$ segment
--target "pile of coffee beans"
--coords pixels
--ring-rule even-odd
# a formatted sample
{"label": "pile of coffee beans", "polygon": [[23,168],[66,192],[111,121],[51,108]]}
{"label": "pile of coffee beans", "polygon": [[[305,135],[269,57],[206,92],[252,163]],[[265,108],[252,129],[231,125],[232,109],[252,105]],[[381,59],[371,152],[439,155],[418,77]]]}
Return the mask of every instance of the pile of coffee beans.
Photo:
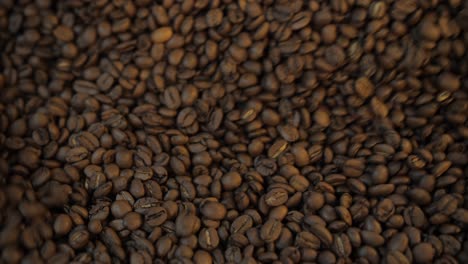
{"label": "pile of coffee beans", "polygon": [[468,1],[458,0],[120,0],[0,0],[0,263],[253,263],[388,263],[468,263]]}

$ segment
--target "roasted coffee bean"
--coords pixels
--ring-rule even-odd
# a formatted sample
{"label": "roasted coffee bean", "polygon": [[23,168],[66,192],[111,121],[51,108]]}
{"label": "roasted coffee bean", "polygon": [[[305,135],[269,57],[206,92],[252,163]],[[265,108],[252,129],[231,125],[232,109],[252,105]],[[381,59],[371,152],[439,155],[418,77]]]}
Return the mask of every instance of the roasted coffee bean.
{"label": "roasted coffee bean", "polygon": [[214,249],[219,245],[220,241],[217,231],[213,228],[202,228],[199,233],[198,242],[203,249],[208,250],[210,251]]}
{"label": "roasted coffee bean", "polygon": [[281,135],[282,138],[289,142],[293,142],[299,139],[299,131],[295,127],[288,125],[281,125],[277,127],[277,128],[279,135]]}
{"label": "roasted coffee bean", "polygon": [[161,225],[167,220],[168,216],[166,209],[162,207],[152,207],[150,208],[144,212],[144,223],[150,227],[153,228]]}
{"label": "roasted coffee bean", "polygon": [[86,246],[90,238],[90,235],[88,231],[79,227],[78,227],[70,233],[68,241],[71,247],[75,249],[84,248],[82,247]]}
{"label": "roasted coffee bean", "polygon": [[178,236],[185,237],[194,233],[198,231],[200,227],[200,219],[194,215],[192,214],[185,214],[185,213],[180,215],[176,218],[175,227],[175,231]]}
{"label": "roasted coffee bean", "polygon": [[363,161],[358,159],[348,159],[343,165],[343,172],[345,176],[352,177],[357,177],[361,176],[365,168],[365,165]]}
{"label": "roasted coffee bean", "polygon": [[398,251],[389,251],[385,257],[386,264],[387,263],[411,263],[406,256],[402,253]]}
{"label": "roasted coffee bean", "polygon": [[285,140],[279,139],[272,144],[268,150],[268,157],[273,158],[277,158],[280,154],[284,152],[288,146],[288,144]]}
{"label": "roasted coffee bean", "polygon": [[288,197],[288,195],[287,191],[281,188],[273,188],[272,190],[268,192],[265,196],[265,203],[270,206],[278,206],[283,204],[287,201]]}
{"label": "roasted coffee bean", "polygon": [[241,185],[242,181],[242,177],[241,176],[238,172],[233,171],[225,174],[221,177],[221,181],[223,188],[224,189],[228,191],[233,190]]}
{"label": "roasted coffee bean", "polygon": [[435,254],[435,250],[434,249],[430,243],[418,243],[413,249],[413,253],[414,261],[417,263],[425,263],[432,262]]}
{"label": "roasted coffee bean", "polygon": [[247,215],[242,215],[238,217],[232,222],[230,229],[230,232],[234,234],[234,233],[238,233],[243,234],[253,226],[253,220],[251,216]]}
{"label": "roasted coffee bean", "polygon": [[200,210],[203,215],[207,218],[211,220],[222,220],[226,215],[226,211],[227,213],[226,207],[220,203],[212,201],[207,201],[202,205]]}
{"label": "roasted coffee bean", "polygon": [[301,232],[296,236],[295,241],[295,245],[299,246],[300,247],[313,249],[317,249],[319,248],[321,243],[320,242],[319,238],[309,232]]}
{"label": "roasted coffee bean", "polygon": [[65,42],[72,41],[74,38],[74,34],[73,30],[65,25],[60,25],[54,29],[53,32],[54,36],[58,39]]}
{"label": "roasted coffee bean", "polygon": [[88,151],[86,148],[82,147],[75,147],[77,148],[70,149],[66,155],[65,159],[67,160],[65,161],[72,163],[81,161],[87,157],[89,152]]}
{"label": "roasted coffee bean", "polygon": [[329,246],[331,245],[333,241],[333,237],[329,230],[324,226],[320,224],[313,224],[309,226],[309,228],[310,232],[320,239],[321,242],[326,245]]}
{"label": "roasted coffee bean", "polygon": [[68,233],[71,229],[73,224],[71,219],[68,215],[64,214],[59,214],[55,220],[54,225],[54,232],[59,235],[63,235]]}
{"label": "roasted coffee bean", "polygon": [[111,206],[111,211],[113,216],[117,218],[121,218],[123,217],[132,210],[132,208],[128,201],[124,200],[118,200],[114,202],[113,202]]}
{"label": "roasted coffee bean", "polygon": [[151,37],[152,41],[156,43],[163,43],[168,41],[173,35],[173,30],[169,27],[161,27],[152,32]]}
{"label": "roasted coffee bean", "polygon": [[133,155],[132,151],[128,150],[119,150],[121,151],[117,151],[115,155],[115,161],[118,166],[122,169],[127,169],[132,167],[133,161]]}
{"label": "roasted coffee bean", "polygon": [[260,236],[265,242],[270,243],[268,242],[273,242],[278,239],[281,233],[281,229],[282,225],[278,220],[272,219],[268,219],[262,226],[260,230]]}

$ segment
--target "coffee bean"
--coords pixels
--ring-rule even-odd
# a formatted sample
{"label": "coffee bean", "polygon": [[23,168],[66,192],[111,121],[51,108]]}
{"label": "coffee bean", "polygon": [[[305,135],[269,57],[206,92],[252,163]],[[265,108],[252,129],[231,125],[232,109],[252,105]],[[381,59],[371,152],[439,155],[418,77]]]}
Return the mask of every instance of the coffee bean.
{"label": "coffee bean", "polygon": [[375,246],[375,247],[383,245],[385,243],[385,239],[377,233],[375,232],[363,230],[361,232],[361,237],[363,242],[368,245],[371,246]]}
{"label": "coffee bean", "polygon": [[221,181],[223,188],[224,189],[228,191],[233,190],[241,185],[242,181],[242,177],[241,176],[238,172],[233,171],[225,174],[221,177]]}
{"label": "coffee bean", "polygon": [[385,257],[385,261],[388,263],[410,263],[410,262],[406,256],[402,253],[398,251],[389,251]]}
{"label": "coffee bean", "polygon": [[125,200],[118,200],[114,202],[113,202],[111,206],[111,211],[113,216],[117,218],[121,218],[123,217],[132,210],[132,208],[130,204]]}
{"label": "coffee bean", "polygon": [[299,12],[293,17],[291,23],[292,23],[291,27],[293,30],[297,30],[302,28],[308,24],[310,22],[311,18],[310,13],[304,12]]}
{"label": "coffee bean", "polygon": [[208,201],[202,205],[200,210],[203,215],[204,216],[209,219],[214,220],[222,220],[226,215],[226,211],[227,213],[225,206],[220,203],[216,202]]}
{"label": "coffee bean", "polygon": [[251,216],[247,215],[243,215],[238,217],[232,222],[230,229],[231,233],[238,233],[243,234],[253,226],[253,220]]}
{"label": "coffee bean", "polygon": [[223,13],[221,9],[210,9],[206,15],[206,23],[208,26],[209,27],[214,27],[218,26],[222,23]]}
{"label": "coffee bean", "polygon": [[54,36],[58,39],[65,42],[72,41],[74,38],[74,34],[72,29],[64,25],[60,25],[54,29],[53,32]]}
{"label": "coffee bean", "polygon": [[361,77],[355,81],[355,90],[358,95],[364,99],[366,99],[370,97],[374,94],[375,88],[371,81],[366,77]]}
{"label": "coffee bean", "polygon": [[56,234],[60,235],[64,235],[68,233],[71,229],[73,224],[71,219],[68,215],[64,214],[59,214],[55,220],[54,225],[54,230]]}
{"label": "coffee bean", "polygon": [[116,163],[120,168],[124,169],[131,168],[131,167],[133,163],[133,152],[129,150],[121,150],[116,152],[115,159]]}
{"label": "coffee bean", "polygon": [[365,168],[365,165],[363,160],[357,159],[349,159],[348,161],[347,159],[343,165],[343,172],[345,176],[352,177],[357,177],[361,176]]}
{"label": "coffee bean", "polygon": [[331,245],[333,241],[333,237],[329,230],[326,229],[326,227],[319,224],[311,224],[309,228],[311,233],[318,237],[319,238],[321,242],[328,246],[330,246]]}
{"label": "coffee bean", "polygon": [[218,234],[214,228],[204,228],[200,230],[198,240],[200,244],[200,245],[203,249],[208,250],[210,251],[214,249],[219,245],[220,241]]}
{"label": "coffee bean", "polygon": [[152,41],[155,43],[164,43],[168,41],[173,35],[173,30],[169,27],[161,27],[152,32],[151,37]]}
{"label": "coffee bean", "polygon": [[80,227],[78,227],[70,233],[68,241],[71,247],[75,249],[78,249],[83,247],[86,246],[90,238],[90,235],[88,231],[86,230],[80,229]]}
{"label": "coffee bean", "polygon": [[177,217],[176,220],[175,230],[177,235],[183,237],[190,235],[196,232],[200,227],[200,219],[194,215],[192,214],[182,214]]}
{"label": "coffee bean", "polygon": [[307,152],[305,148],[300,146],[292,146],[291,149],[291,153],[294,154],[295,158],[295,161],[296,165],[301,167],[307,165],[309,162],[309,157]]}
{"label": "coffee bean", "polygon": [[265,201],[267,205],[272,206],[278,206],[283,204],[287,201],[288,197],[288,194],[286,190],[279,188],[274,188],[265,195]]}
{"label": "coffee bean", "polygon": [[277,158],[281,153],[285,151],[288,146],[288,144],[285,140],[279,139],[272,144],[268,150],[268,157],[273,158]]}
{"label": "coffee bean", "polygon": [[346,234],[342,234],[340,235],[334,235],[333,250],[337,255],[343,257],[347,257],[351,254],[352,250],[352,246],[350,240]]}
{"label": "coffee bean", "polygon": [[145,224],[152,228],[162,225],[167,219],[168,217],[167,211],[162,207],[152,207],[150,208],[144,212],[144,220]]}
{"label": "coffee bean", "polygon": [[272,219],[268,219],[262,226],[260,230],[260,236],[266,243],[272,242],[279,238],[281,231],[282,224],[278,220]]}
{"label": "coffee bean", "polygon": [[67,162],[74,163],[72,162],[77,162],[81,161],[87,157],[89,153],[87,149],[83,147],[77,147],[75,148],[69,150],[71,151],[68,151],[66,158],[65,158]]}
{"label": "coffee bean", "polygon": [[434,249],[431,244],[427,243],[418,243],[413,249],[413,256],[416,263],[424,263],[431,262],[433,259],[435,254]]}
{"label": "coffee bean", "polygon": [[294,127],[288,125],[282,126],[281,125],[277,127],[278,132],[286,141],[291,142],[298,140],[299,136],[299,131]]}
{"label": "coffee bean", "polygon": [[319,248],[321,243],[320,242],[319,238],[309,232],[301,232],[296,236],[295,240],[295,244],[300,247],[313,249],[317,249]]}
{"label": "coffee bean", "polygon": [[300,192],[305,192],[310,185],[310,183],[307,179],[307,178],[301,175],[296,175],[292,177],[291,177],[289,181],[290,185],[295,189]]}

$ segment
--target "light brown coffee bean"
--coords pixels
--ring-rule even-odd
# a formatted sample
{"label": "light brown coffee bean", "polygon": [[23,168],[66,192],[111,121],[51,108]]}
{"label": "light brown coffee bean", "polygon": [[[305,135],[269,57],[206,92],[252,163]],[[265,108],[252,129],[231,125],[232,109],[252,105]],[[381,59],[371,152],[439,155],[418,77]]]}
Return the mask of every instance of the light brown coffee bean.
{"label": "light brown coffee bean", "polygon": [[168,27],[160,27],[151,33],[151,40],[155,43],[164,43],[168,41],[173,35],[173,31],[172,28]]}

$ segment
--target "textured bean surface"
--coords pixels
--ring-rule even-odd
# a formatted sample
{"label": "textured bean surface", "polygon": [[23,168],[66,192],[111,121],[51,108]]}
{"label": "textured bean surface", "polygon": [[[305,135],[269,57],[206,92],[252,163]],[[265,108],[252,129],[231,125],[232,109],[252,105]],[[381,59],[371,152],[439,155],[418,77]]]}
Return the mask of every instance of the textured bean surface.
{"label": "textured bean surface", "polygon": [[0,263],[288,263],[468,263],[468,114],[468,1],[456,0],[309,0],[159,0],[0,0]]}

